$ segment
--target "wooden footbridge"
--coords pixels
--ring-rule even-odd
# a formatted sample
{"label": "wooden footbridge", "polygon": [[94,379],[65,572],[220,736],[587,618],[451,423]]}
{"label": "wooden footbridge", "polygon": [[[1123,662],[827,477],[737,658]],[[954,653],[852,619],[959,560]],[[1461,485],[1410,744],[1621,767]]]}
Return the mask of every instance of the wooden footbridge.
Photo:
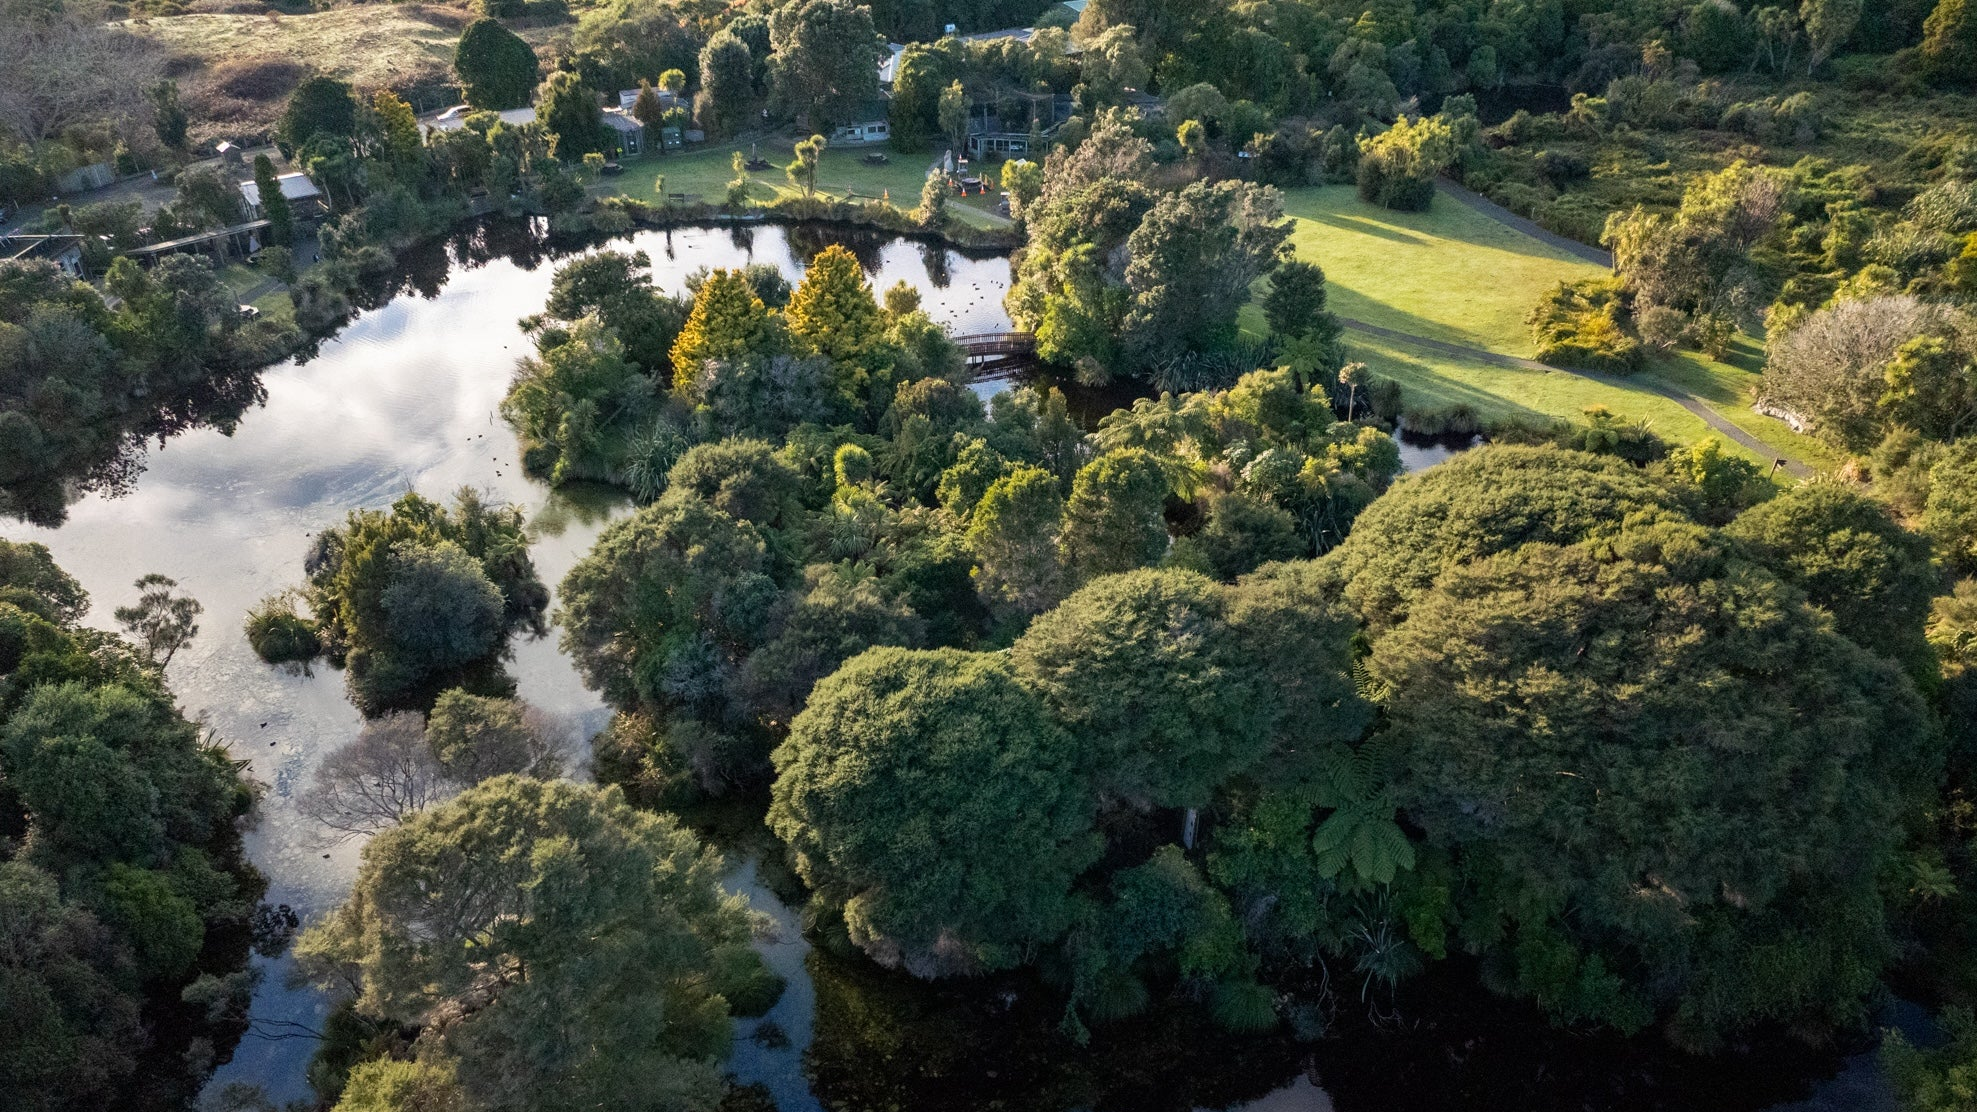
{"label": "wooden footbridge", "polygon": [[1005,332],[972,334],[953,337],[954,342],[962,348],[967,368],[973,377],[998,373],[1035,362],[1036,340],[1033,332]]}

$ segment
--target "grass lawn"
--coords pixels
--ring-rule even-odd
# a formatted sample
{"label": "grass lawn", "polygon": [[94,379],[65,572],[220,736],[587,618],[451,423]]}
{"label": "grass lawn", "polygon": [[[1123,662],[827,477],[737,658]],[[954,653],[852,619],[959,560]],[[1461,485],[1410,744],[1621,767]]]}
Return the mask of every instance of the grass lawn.
{"label": "grass lawn", "polygon": [[[793,136],[744,143],[716,142],[690,152],[648,156],[624,164],[624,174],[604,181],[598,188],[599,195],[618,195],[655,202],[654,179],[663,174],[667,193],[683,193],[700,202],[721,203],[733,174],[731,159],[736,149],[746,155],[754,151],[773,164],[771,169],[749,173],[751,200],[764,201],[801,194],[782,169],[792,158]],[[900,209],[915,209],[932,160],[929,156],[891,152],[882,147],[827,148],[820,160],[816,189],[821,195],[858,200],[889,200]],[[1006,228],[1010,222],[994,213],[995,193],[967,197],[949,196],[949,212],[967,224],[982,228]],[[863,156],[874,151],[888,154],[889,162],[883,165],[867,164]]]}
{"label": "grass lawn", "polygon": [[1362,203],[1349,186],[1287,190],[1284,209],[1296,221],[1291,240],[1299,258],[1319,264],[1326,272],[1332,312],[1414,335],[1512,355],[1529,356],[1534,348],[1525,318],[1542,293],[1560,282],[1600,276],[1604,270],[1514,230],[1461,203],[1439,195],[1426,213],[1399,213]]}
{"label": "grass lawn", "polygon": [[1756,374],[1725,363],[1715,362],[1696,352],[1680,352],[1652,363],[1642,376],[1656,378],[1690,394],[1731,423],[1788,457],[1795,458],[1819,470],[1829,470],[1841,464],[1843,456],[1823,441],[1793,431],[1786,423],[1757,413],[1751,407],[1755,397]]}
{"label": "grass lawn", "polygon": [[264,317],[293,321],[294,307],[286,287],[263,295],[253,300],[251,304],[262,313]]}
{"label": "grass lawn", "polygon": [[263,273],[251,266],[242,263],[234,262],[217,271],[218,278],[236,294],[252,288],[260,283],[265,277]]}
{"label": "grass lawn", "polygon": [[[1330,308],[1339,315],[1413,335],[1508,355],[1529,357],[1534,349],[1524,317],[1542,293],[1558,282],[1600,276],[1605,270],[1531,238],[1447,197],[1438,196],[1427,213],[1397,213],[1362,203],[1347,186],[1288,190],[1285,210],[1296,222],[1291,241],[1299,258],[1317,262],[1327,272]],[[1411,406],[1434,410],[1465,403],[1486,419],[1543,416],[1579,420],[1585,407],[1597,404],[1630,419],[1646,419],[1666,439],[1688,443],[1711,435],[1742,452],[1698,418],[1643,385],[1657,379],[1693,395],[1731,423],[1784,454],[1825,469],[1839,462],[1828,447],[1750,409],[1763,356],[1759,341],[1743,337],[1722,363],[1688,351],[1656,360],[1637,380],[1603,376],[1598,379],[1496,366],[1348,332],[1355,358],[1403,384]],[[1260,336],[1265,328],[1258,305],[1244,309],[1243,330]]]}
{"label": "grass lawn", "polygon": [[1628,421],[1645,420],[1657,434],[1673,442],[1688,443],[1715,436],[1730,451],[1751,455],[1674,402],[1641,384],[1622,377],[1592,379],[1557,371],[1538,371],[1469,361],[1348,332],[1349,359],[1365,362],[1380,375],[1401,382],[1408,408],[1436,411],[1466,404],[1488,423],[1493,420],[1554,418],[1582,422],[1585,408],[1600,404]]}

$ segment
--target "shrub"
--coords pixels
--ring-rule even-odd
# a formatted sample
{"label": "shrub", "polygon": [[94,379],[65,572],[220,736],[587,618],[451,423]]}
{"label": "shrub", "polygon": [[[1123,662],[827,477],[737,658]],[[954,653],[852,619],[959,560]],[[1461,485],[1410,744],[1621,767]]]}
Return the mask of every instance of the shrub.
{"label": "shrub", "polygon": [[1591,279],[1570,285],[1563,283],[1541,300],[1529,316],[1539,360],[1571,368],[1627,373],[1640,369],[1644,353],[1640,340],[1630,331],[1619,279]]}
{"label": "shrub", "polygon": [[1357,171],[1357,190],[1361,200],[1394,210],[1420,211],[1428,208],[1434,196],[1434,178],[1452,162],[1457,154],[1455,133],[1449,121],[1439,116],[1410,121],[1404,116],[1387,131],[1360,141]]}
{"label": "shrub", "polygon": [[1555,187],[1588,177],[1592,167],[1586,157],[1572,152],[1547,149],[1538,153],[1534,160],[1540,173]]}
{"label": "shrub", "polygon": [[285,591],[265,599],[250,610],[245,625],[245,632],[250,645],[262,660],[270,664],[303,663],[320,656],[323,650],[314,622],[297,613],[295,592]]}

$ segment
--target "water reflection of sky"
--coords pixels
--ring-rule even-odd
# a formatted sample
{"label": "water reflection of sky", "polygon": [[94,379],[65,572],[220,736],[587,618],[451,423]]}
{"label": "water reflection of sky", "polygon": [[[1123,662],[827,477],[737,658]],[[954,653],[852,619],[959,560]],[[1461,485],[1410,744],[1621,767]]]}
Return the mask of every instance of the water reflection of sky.
{"label": "water reflection of sky", "polygon": [[[435,297],[403,296],[355,320],[306,362],[284,364],[265,373],[266,402],[246,414],[231,437],[205,428],[154,447],[133,491],[114,499],[91,495],[75,505],[59,530],[0,524],[9,539],[41,541],[93,595],[90,623],[109,626],[111,608],[134,597],[133,580],[152,571],[173,577],[206,606],[199,636],[170,665],[170,684],[186,711],[210,724],[268,789],[247,850],[271,882],[267,898],[312,919],[335,904],[349,884],[359,856],[356,843],[324,846],[318,830],[295,814],[289,801],[322,754],[354,736],[362,720],[345,698],[340,674],[320,667],[314,676],[292,676],[258,662],[241,633],[245,612],[262,597],[297,583],[309,538],[357,507],[382,506],[407,490],[443,497],[464,484],[525,507],[538,525],[533,554],[543,578],[553,587],[592,544],[609,511],[570,506],[519,472],[517,441],[496,410],[518,357],[529,349],[516,321],[542,307],[554,269],[498,259],[470,269],[454,265]],[[1000,302],[1010,279],[1006,258],[971,259],[911,242],[852,237],[852,244],[880,290],[902,279],[920,288],[930,316],[961,331],[1006,328]],[[284,986],[285,959],[262,963],[265,977],[252,1005],[255,1028],[214,1080],[260,1082],[277,1102],[309,1097],[302,1073],[315,1042],[294,1033],[319,1027],[327,1010],[321,997]],[[807,229],[739,228],[640,233],[627,246],[649,252],[660,288],[680,292],[684,275],[697,268],[770,261],[798,281],[805,260],[831,238]],[[513,670],[523,697],[590,734],[607,717],[552,638],[516,644]]]}

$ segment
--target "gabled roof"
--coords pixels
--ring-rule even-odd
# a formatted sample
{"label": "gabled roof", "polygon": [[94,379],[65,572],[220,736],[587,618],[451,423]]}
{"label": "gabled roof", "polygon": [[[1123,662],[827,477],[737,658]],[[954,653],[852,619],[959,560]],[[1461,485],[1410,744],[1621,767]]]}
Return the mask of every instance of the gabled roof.
{"label": "gabled roof", "polygon": [[638,120],[627,113],[616,110],[607,110],[602,115],[603,122],[607,127],[620,132],[631,132],[641,130],[644,125]]}
{"label": "gabled roof", "polygon": [[893,84],[897,77],[899,61],[905,47],[902,43],[888,43],[888,53],[881,61],[878,68],[880,82],[885,85]]}
{"label": "gabled roof", "polygon": [[[291,201],[321,197],[321,192],[305,173],[291,172],[277,176],[277,184],[284,198]],[[257,181],[249,179],[238,183],[241,192],[249,207],[258,208],[262,202]]]}

